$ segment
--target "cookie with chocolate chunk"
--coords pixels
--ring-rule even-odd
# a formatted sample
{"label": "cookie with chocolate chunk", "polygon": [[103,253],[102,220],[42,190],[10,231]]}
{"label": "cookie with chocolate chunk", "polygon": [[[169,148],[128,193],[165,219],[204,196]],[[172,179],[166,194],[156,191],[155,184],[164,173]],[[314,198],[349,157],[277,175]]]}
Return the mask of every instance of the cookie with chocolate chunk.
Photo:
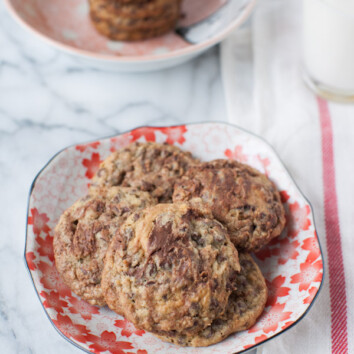
{"label": "cookie with chocolate chunk", "polygon": [[147,39],[161,35],[174,29],[179,18],[180,14],[180,0],[151,0],[143,2],[137,2],[122,3],[116,0],[89,0],[91,20],[98,31],[102,34],[114,40],[124,40],[131,41]]}
{"label": "cookie with chocolate chunk", "polygon": [[161,18],[170,10],[176,8],[175,4],[178,3],[178,0],[150,0],[143,2],[138,3],[134,2],[126,3],[122,3],[116,0],[89,0],[91,5],[91,9],[97,12],[101,12],[102,18],[106,19],[110,19],[113,15],[120,19],[127,19],[136,20],[148,18]]}
{"label": "cookie with chocolate chunk", "polygon": [[190,152],[183,151],[177,147],[171,145],[154,143],[152,142],[142,143],[136,142],[112,154],[101,164],[99,169],[92,181],[93,185],[118,186],[128,186],[149,192],[161,202],[169,202],[172,198],[173,188],[175,181],[184,174],[190,165],[198,161],[192,157]]}
{"label": "cookie with chocolate chunk", "polygon": [[253,326],[257,319],[261,314],[266,304],[268,292],[264,278],[260,270],[257,265],[249,254],[240,253],[239,257],[241,268],[241,272],[236,276],[235,283],[235,289],[231,294],[229,298],[225,313],[217,319],[213,320],[211,324],[195,335],[181,335],[177,333],[160,333],[157,335],[160,339],[180,345],[185,346],[194,346],[196,347],[212,345],[221,341],[233,333],[246,330]]}
{"label": "cookie with chocolate chunk", "polygon": [[116,3],[121,4],[138,4],[145,3],[150,1],[152,0],[115,0]]}
{"label": "cookie with chocolate chunk", "polygon": [[113,239],[107,253],[102,279],[102,288],[107,303],[110,308],[132,322],[137,327],[154,333],[169,332],[191,335],[197,334],[225,312],[229,297],[234,288],[236,275],[240,269],[237,251],[229,239],[226,229],[218,221],[214,220],[207,209],[192,206],[188,203],[177,203],[175,204],[159,204],[137,212],[130,216]]}
{"label": "cookie with chocolate chunk", "polygon": [[101,289],[101,278],[106,251],[113,236],[121,225],[132,212],[154,204],[156,200],[147,193],[131,188],[115,187],[109,188],[104,187],[100,188],[91,188],[88,195],[80,199],[63,213],[55,229],[54,238],[54,248],[55,264],[65,283],[78,295],[93,305],[104,306],[105,302]]}
{"label": "cookie with chocolate chunk", "polygon": [[231,160],[216,160],[195,165],[189,169],[184,177],[177,182],[174,189],[173,201],[186,201],[193,200],[205,203],[210,207],[215,218],[224,224],[229,230],[231,239],[237,249],[250,252],[258,250],[266,244],[273,238],[279,236],[285,226],[285,214],[277,188],[266,176],[250,166]]}

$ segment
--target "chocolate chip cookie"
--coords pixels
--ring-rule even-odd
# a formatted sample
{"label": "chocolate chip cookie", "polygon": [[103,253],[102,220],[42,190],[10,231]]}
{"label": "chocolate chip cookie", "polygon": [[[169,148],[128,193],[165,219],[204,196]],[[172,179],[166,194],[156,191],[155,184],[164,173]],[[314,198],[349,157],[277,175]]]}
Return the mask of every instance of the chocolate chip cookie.
{"label": "chocolate chip cookie", "polygon": [[149,2],[152,0],[116,0],[114,1],[118,4],[139,4]]}
{"label": "chocolate chip cookie", "polygon": [[211,324],[195,335],[181,335],[177,332],[165,333],[160,333],[157,335],[160,339],[183,346],[208,346],[220,342],[231,334],[237,332],[248,329],[253,326],[257,319],[261,314],[265,306],[267,299],[267,287],[263,276],[257,265],[249,254],[240,253],[239,258],[241,266],[241,272],[236,276],[235,283],[235,289],[231,294],[229,298],[225,313],[217,319],[213,320]]}
{"label": "chocolate chip cookie", "polygon": [[192,157],[191,153],[183,151],[177,147],[171,145],[154,143],[151,142],[143,143],[136,142],[110,155],[101,165],[97,173],[92,182],[95,185],[118,186],[130,186],[145,191],[149,192],[161,202],[168,202],[172,200],[172,196],[174,184],[186,171],[190,165],[198,161]]}
{"label": "chocolate chip cookie", "polygon": [[285,226],[285,213],[281,202],[280,195],[275,186],[265,175],[247,165],[231,160],[215,160],[190,167],[185,176],[176,183],[173,196],[173,202],[193,200],[205,203],[209,206],[215,218],[221,222],[228,228],[231,239],[237,249],[249,252],[258,250],[266,244],[273,238],[279,236]]}
{"label": "chocolate chip cookie", "polygon": [[89,0],[91,20],[98,31],[102,34],[114,40],[125,40],[130,41],[141,40],[159,36],[174,29],[179,18],[180,14],[180,0],[153,0],[136,3],[137,2],[122,3],[115,0]]}
{"label": "chocolate chip cookie", "polygon": [[101,277],[105,255],[112,237],[130,213],[156,203],[155,199],[147,193],[131,188],[111,187],[91,188],[88,195],[80,199],[72,206],[63,213],[55,229],[54,238],[54,251],[56,267],[67,285],[78,295],[93,305],[104,306],[105,302],[101,289]]}
{"label": "chocolate chip cookie", "polygon": [[188,203],[177,203],[173,204],[159,204],[134,213],[127,220],[113,239],[107,253],[102,279],[102,288],[107,303],[109,307],[129,320],[137,327],[155,333],[174,333],[194,335],[203,330],[215,320],[224,314],[231,292],[235,290],[235,280],[240,269],[237,251],[229,239],[227,231],[222,224],[215,220],[207,209],[192,206]]}

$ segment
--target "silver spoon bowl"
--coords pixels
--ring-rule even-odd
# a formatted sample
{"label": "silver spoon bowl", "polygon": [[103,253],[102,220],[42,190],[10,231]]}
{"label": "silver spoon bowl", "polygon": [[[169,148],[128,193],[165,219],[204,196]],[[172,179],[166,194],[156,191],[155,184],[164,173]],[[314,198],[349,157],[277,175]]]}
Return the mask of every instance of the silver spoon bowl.
{"label": "silver spoon bowl", "polygon": [[223,31],[238,18],[244,18],[243,14],[247,11],[249,5],[252,0],[229,0],[210,16],[197,23],[187,26],[180,26],[176,29],[176,33],[182,37],[186,41],[192,44],[198,44],[216,36]]}

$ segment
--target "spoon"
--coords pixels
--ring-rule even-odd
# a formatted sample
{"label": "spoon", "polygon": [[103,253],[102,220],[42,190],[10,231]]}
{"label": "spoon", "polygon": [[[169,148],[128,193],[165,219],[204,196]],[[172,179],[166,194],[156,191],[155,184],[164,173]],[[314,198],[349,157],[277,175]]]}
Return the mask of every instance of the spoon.
{"label": "spoon", "polygon": [[217,35],[225,30],[234,20],[238,18],[242,21],[244,13],[248,11],[250,4],[256,2],[253,0],[229,0],[224,4],[218,10],[208,17],[197,23],[187,26],[177,27],[176,32],[180,36],[186,41],[192,44],[197,44],[205,41]]}

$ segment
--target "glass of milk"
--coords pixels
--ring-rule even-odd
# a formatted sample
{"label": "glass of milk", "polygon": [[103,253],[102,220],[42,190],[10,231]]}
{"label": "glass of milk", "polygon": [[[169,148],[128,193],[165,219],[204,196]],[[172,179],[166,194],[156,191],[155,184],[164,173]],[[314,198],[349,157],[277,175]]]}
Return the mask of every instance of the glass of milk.
{"label": "glass of milk", "polygon": [[303,0],[303,35],[304,53],[305,81],[316,93],[325,98],[340,101],[354,102],[354,0]]}

